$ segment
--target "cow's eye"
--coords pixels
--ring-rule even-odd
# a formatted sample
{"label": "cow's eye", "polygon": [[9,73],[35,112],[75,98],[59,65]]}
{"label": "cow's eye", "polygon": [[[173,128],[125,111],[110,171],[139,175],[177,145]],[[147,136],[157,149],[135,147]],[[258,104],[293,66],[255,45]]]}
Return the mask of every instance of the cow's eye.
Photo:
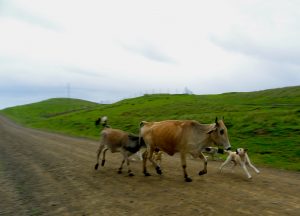
{"label": "cow's eye", "polygon": [[224,129],[221,129],[220,132],[221,135],[225,134],[224,133]]}

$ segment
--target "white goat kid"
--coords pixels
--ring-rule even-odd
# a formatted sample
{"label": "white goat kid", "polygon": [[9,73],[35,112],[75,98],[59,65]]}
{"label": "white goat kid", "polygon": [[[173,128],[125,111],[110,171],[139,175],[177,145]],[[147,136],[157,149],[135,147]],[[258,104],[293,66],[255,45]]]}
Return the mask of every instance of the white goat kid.
{"label": "white goat kid", "polygon": [[224,166],[232,161],[234,164],[232,168],[232,169],[238,164],[242,167],[246,174],[249,179],[252,178],[246,166],[247,165],[248,165],[255,170],[256,173],[260,173],[260,172],[251,162],[247,153],[247,149],[239,148],[234,152],[230,151],[224,151],[229,154],[228,155],[228,156],[224,163],[219,167],[219,172],[221,172],[221,171]]}

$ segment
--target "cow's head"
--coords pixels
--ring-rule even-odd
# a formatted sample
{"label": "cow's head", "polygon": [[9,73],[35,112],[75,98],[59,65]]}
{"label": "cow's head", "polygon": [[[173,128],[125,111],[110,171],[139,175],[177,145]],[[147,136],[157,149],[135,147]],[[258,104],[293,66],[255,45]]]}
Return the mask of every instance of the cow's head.
{"label": "cow's head", "polygon": [[219,146],[223,146],[225,150],[230,150],[231,147],[227,131],[227,129],[223,121],[224,120],[219,120],[216,118],[214,127],[208,132],[211,136],[212,139],[215,144]]}

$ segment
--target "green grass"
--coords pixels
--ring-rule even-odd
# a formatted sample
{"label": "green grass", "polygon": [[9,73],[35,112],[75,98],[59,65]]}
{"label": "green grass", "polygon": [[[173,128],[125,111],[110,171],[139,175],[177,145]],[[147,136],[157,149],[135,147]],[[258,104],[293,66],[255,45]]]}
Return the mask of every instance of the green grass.
{"label": "green grass", "polygon": [[113,127],[134,133],[138,133],[138,128],[140,121],[144,120],[149,121],[156,121],[168,119],[192,119],[197,120],[202,123],[213,123],[216,116],[220,118],[224,116],[224,120],[229,132],[230,140],[233,147],[244,147],[249,149],[250,156],[254,163],[271,167],[283,169],[300,171],[300,86],[245,93],[229,93],[214,95],[170,95],[166,94],[148,95],[131,99],[126,99],[113,104],[97,104],[80,100],[68,99],[52,99],[38,103],[4,109],[0,112],[26,126],[77,136],[81,136],[94,139],[98,139],[100,128],[95,127],[94,122],[98,117],[105,115],[109,117],[109,124]]}

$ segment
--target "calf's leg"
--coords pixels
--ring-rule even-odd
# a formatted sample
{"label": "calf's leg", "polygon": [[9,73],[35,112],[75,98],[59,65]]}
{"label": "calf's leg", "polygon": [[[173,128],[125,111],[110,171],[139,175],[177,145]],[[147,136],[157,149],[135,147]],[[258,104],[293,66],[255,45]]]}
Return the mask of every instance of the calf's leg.
{"label": "calf's leg", "polygon": [[234,168],[237,166],[237,162],[235,161],[230,161],[232,162],[232,167],[231,168],[232,174],[234,172]]}
{"label": "calf's leg", "polygon": [[247,154],[245,156],[248,164],[251,168],[255,170],[256,173],[260,173],[260,172],[251,162]]}
{"label": "calf's leg", "polygon": [[104,166],[105,162],[105,158],[106,152],[108,149],[109,148],[105,148],[103,152],[103,156],[101,166]]}
{"label": "calf's leg", "polygon": [[231,156],[228,156],[226,160],[225,159],[225,163],[224,161],[221,166],[219,168],[219,172],[221,172],[222,168],[231,161],[232,157],[231,159]]}
{"label": "calf's leg", "polygon": [[125,161],[125,159],[123,159],[121,163],[121,165],[119,169],[118,170],[118,174],[121,174],[122,172],[123,165]]}
{"label": "calf's leg", "polygon": [[97,160],[95,166],[95,170],[97,170],[99,165],[99,161],[100,155],[102,151],[105,146],[101,144],[100,145],[97,151]]}
{"label": "calf's leg", "polygon": [[252,178],[252,177],[248,171],[245,163],[242,163],[241,165],[246,174],[249,179]]}
{"label": "calf's leg", "polygon": [[126,162],[129,176],[134,176],[133,172],[131,171],[129,158],[132,154],[132,153],[125,151],[123,153],[124,159]]}
{"label": "calf's leg", "polygon": [[127,163],[128,173],[129,176],[134,176],[133,172],[131,171],[130,164],[128,157],[126,159]]}

